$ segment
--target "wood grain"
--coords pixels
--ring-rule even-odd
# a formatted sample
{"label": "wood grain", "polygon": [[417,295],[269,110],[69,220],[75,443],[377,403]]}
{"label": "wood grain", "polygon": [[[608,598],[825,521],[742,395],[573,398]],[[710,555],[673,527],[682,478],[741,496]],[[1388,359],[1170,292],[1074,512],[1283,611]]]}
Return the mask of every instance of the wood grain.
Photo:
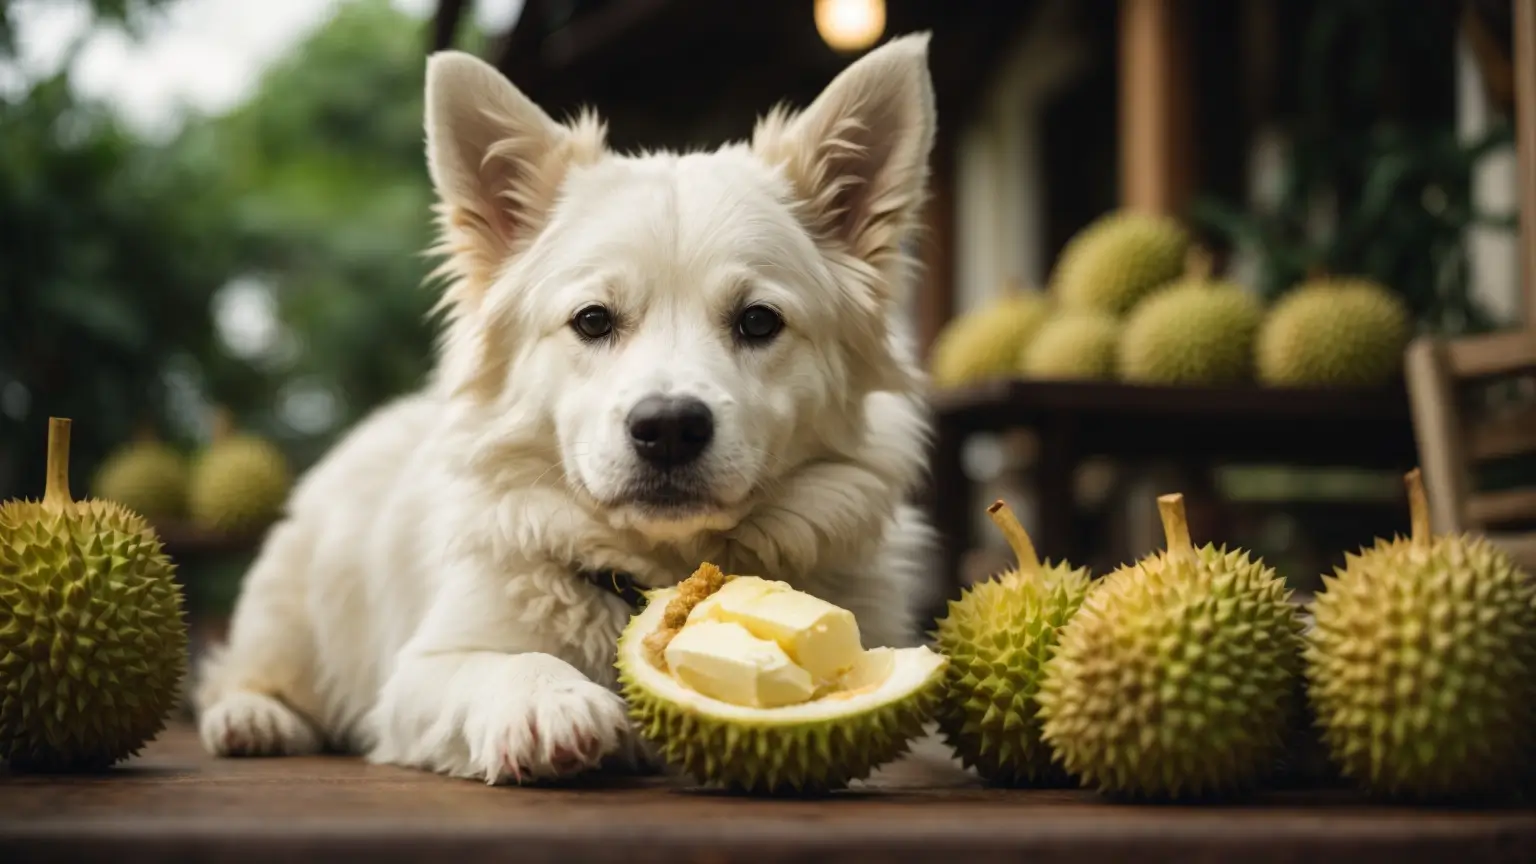
{"label": "wood grain", "polygon": [[0,774],[0,861],[201,861],[240,862],[368,860],[372,861],[667,862],[963,862],[1193,862],[1241,860],[1248,864],[1285,861],[1528,862],[1536,859],[1536,809],[1445,810],[1372,806],[1348,791],[1270,793],[1257,800],[1226,806],[1151,807],[1114,804],[1082,790],[989,790],[936,756],[910,758],[885,771],[865,788],[817,801],[772,801],[705,792],[667,778],[600,777],[558,788],[500,788],[345,758],[213,760],[202,755],[189,729],[175,727],[141,757],[103,777],[45,778]]}
{"label": "wood grain", "polygon": [[1454,376],[1465,381],[1500,377],[1524,371],[1536,371],[1536,327],[1463,337],[1445,341],[1449,364]]}

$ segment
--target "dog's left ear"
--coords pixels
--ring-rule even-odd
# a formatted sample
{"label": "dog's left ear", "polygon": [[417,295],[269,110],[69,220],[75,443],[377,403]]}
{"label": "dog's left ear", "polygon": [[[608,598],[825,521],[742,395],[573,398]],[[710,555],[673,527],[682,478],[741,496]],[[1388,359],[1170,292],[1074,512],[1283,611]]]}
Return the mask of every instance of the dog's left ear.
{"label": "dog's left ear", "polygon": [[901,253],[900,245],[923,204],[936,122],[935,98],[927,61],[930,34],[922,33],[896,38],[854,62],[836,77],[810,106],[793,118],[778,110],[758,123],[752,147],[761,158],[784,169],[803,208],[808,229],[821,241],[837,243],[867,264],[885,271],[888,260]]}

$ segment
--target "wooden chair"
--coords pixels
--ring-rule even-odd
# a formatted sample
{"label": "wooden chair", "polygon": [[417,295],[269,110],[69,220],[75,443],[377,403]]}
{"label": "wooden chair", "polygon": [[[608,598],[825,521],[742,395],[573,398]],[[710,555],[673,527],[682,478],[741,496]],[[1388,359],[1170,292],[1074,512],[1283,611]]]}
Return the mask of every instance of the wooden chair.
{"label": "wooden chair", "polygon": [[1505,489],[1481,489],[1474,479],[1480,466],[1517,456],[1536,461],[1536,328],[1517,331],[1455,339],[1422,337],[1411,343],[1406,355],[1406,375],[1423,476],[1436,532],[1477,532],[1507,549],[1523,567],[1536,571],[1536,475],[1529,469],[1523,485]]}

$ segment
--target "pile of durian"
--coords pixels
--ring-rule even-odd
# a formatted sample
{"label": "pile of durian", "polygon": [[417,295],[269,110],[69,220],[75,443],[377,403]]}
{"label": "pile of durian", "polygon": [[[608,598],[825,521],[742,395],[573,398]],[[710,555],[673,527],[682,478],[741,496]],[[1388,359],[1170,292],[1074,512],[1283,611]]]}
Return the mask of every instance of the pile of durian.
{"label": "pile of durian", "polygon": [[[914,741],[936,728],[960,762],[991,783],[1016,786],[1075,785],[1139,801],[1214,800],[1322,774],[1381,798],[1461,802],[1530,792],[1536,769],[1536,579],[1480,535],[1434,535],[1419,471],[1407,474],[1411,531],[1349,555],[1305,608],[1273,569],[1245,550],[1193,542],[1179,494],[1159,497],[1165,547],[1098,578],[1071,563],[1041,561],[1024,529],[1000,501],[987,511],[1019,559],[1015,568],[969,588],[947,608],[930,645],[864,647],[855,614],[782,582],[725,573],[707,562],[675,587],[653,591],[619,638],[616,667],[635,727],[666,763],[706,785],[766,795],[824,793],[847,787],[907,753]],[[182,593],[155,529],[139,514],[115,502],[70,495],[68,419],[50,422],[46,485],[41,498],[0,503],[0,761],[19,771],[100,770],[132,755],[163,730],[188,666]]]}
{"label": "pile of durian", "polygon": [[1159,497],[1165,547],[1096,579],[1083,567],[1040,561],[1026,532],[1001,501],[987,511],[1017,556],[1017,567],[971,587],[950,604],[928,647],[863,649],[853,614],[781,583],[703,567],[677,587],[656,592],[623,633],[617,664],[633,718],[665,760],[703,784],[763,794],[825,792],[847,786],[907,752],[912,742],[935,727],[959,761],[989,783],[1010,786],[1083,786],[1115,798],[1149,801],[1208,801],[1252,793],[1272,785],[1349,784],[1375,797],[1409,801],[1465,800],[1523,792],[1536,761],[1536,579],[1481,536],[1433,534],[1418,470],[1407,475],[1412,531],[1349,555],[1310,604],[1298,603],[1275,570],[1245,550],[1192,541],[1180,494]]}
{"label": "pile of durian", "polygon": [[956,388],[999,379],[1113,380],[1146,385],[1222,386],[1253,383],[1276,387],[1362,387],[1385,384],[1398,375],[1413,322],[1406,306],[1388,287],[1366,278],[1344,275],[1317,276],[1297,284],[1268,305],[1244,285],[1213,275],[1210,260],[1177,219],[1121,209],[1088,224],[1064,246],[1044,292],[1012,288],[994,301],[951,320],[935,342],[930,359],[931,379],[937,388]]}
{"label": "pile of durian", "polygon": [[136,438],[107,455],[91,480],[91,493],[98,498],[115,502],[158,524],[186,522],[205,531],[238,534],[259,532],[276,519],[292,486],[292,471],[282,451],[269,440],[236,427],[229,410],[221,408],[214,412],[213,433],[208,443],[189,456],[157,436],[151,427],[142,428]]}

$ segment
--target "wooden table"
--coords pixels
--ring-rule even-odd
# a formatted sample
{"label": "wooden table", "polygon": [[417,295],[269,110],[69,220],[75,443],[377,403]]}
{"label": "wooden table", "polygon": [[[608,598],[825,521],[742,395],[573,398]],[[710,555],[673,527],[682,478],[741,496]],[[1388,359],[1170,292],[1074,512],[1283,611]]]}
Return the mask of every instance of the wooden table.
{"label": "wooden table", "polygon": [[962,449],[971,435],[1027,427],[1038,433],[1038,529],[1032,533],[1042,556],[1080,560],[1083,552],[1070,542],[1074,474],[1083,460],[1092,457],[1214,465],[1246,462],[1321,467],[1354,467],[1408,470],[1418,459],[1406,390],[1402,384],[1370,390],[1265,388],[1253,385],[1236,387],[1165,387],[1093,382],[1007,380],[939,393],[934,398],[936,433],[930,503],[943,546],[942,578],[951,595],[959,588],[961,561],[972,540],[971,484],[962,465]]}
{"label": "wooden table", "polygon": [[0,862],[229,862],[490,862],[758,862],[870,864],[934,861],[962,864],[1129,861],[1194,863],[1207,861],[1278,862],[1536,862],[1536,809],[1459,811],[1368,806],[1346,790],[1323,793],[1275,792],[1241,806],[1137,807],[1110,803],[1077,790],[1021,791],[986,789],[934,753],[896,763],[863,789],[820,801],[768,801],[704,792],[665,778],[598,777],[562,788],[499,788],[338,757],[215,761],[203,755],[189,728],[169,730],[145,755],[104,777],[64,779],[0,775]]}

